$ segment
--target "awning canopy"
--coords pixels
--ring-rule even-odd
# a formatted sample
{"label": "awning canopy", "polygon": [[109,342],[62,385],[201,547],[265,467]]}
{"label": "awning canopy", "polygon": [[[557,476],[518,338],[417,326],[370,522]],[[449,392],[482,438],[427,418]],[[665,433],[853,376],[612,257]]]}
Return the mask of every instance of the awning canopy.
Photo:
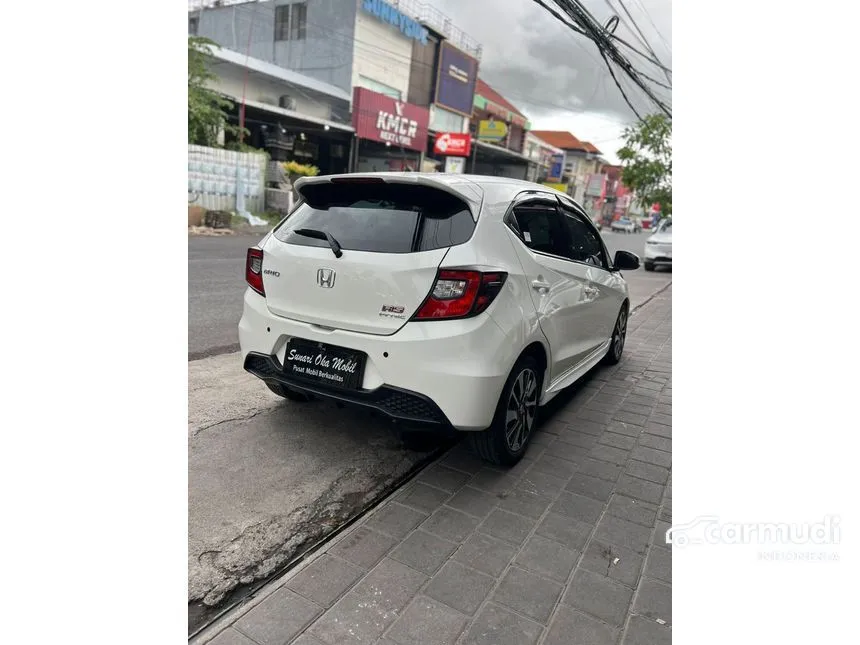
{"label": "awning canopy", "polygon": [[[246,99],[245,102],[246,106],[269,112],[273,114],[323,126],[327,126],[331,129],[349,133],[353,133],[354,129],[352,126],[325,119],[315,117],[295,111],[282,108],[274,105]],[[242,103],[242,98],[234,95],[222,92],[222,94],[239,105]]]}
{"label": "awning canopy", "polygon": [[477,147],[477,152],[483,152],[488,156],[503,159],[507,162],[519,162],[524,164],[537,163],[524,155],[515,151],[504,148],[478,140],[473,141]]}

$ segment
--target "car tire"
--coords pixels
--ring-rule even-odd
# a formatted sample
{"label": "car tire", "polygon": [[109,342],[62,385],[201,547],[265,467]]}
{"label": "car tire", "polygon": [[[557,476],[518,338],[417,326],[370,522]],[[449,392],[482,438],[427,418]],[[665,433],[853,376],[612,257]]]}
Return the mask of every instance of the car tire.
{"label": "car tire", "polygon": [[619,312],[612,334],[611,342],[606,355],[602,362],[607,365],[615,365],[619,363],[621,359],[626,339],[627,324],[629,317],[628,305],[625,303]]}
{"label": "car tire", "polygon": [[[529,442],[537,427],[539,414],[539,401],[542,383],[542,372],[537,361],[532,356],[525,356],[518,361],[512,370],[505,384],[496,409],[492,424],[487,430],[468,433],[470,447],[479,457],[493,464],[507,467],[515,465],[526,452]],[[515,416],[509,420],[508,409],[512,407],[516,409],[510,410]],[[522,395],[524,391],[526,395],[524,402]],[[510,424],[511,432],[507,431]]]}
{"label": "car tire", "polygon": [[644,269],[647,271],[654,271],[655,267],[653,263],[645,262],[644,265]]}
{"label": "car tire", "polygon": [[287,387],[277,383],[266,383],[267,387],[276,395],[294,402],[305,403],[314,400],[314,395],[309,394],[288,388]]}

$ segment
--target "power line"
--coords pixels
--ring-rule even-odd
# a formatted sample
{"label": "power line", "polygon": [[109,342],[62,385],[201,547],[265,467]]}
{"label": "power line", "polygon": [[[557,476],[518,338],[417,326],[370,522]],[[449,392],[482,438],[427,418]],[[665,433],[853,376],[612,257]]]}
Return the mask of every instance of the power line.
{"label": "power line", "polygon": [[[576,25],[575,32],[583,31],[597,45],[604,59],[616,85],[625,101],[634,113],[639,117],[639,113],[620,84],[609,61],[614,62],[649,98],[663,113],[671,119],[671,110],[653,91],[644,81],[640,73],[620,52],[611,39],[611,35],[603,26],[599,24],[587,9],[577,0],[554,0],[554,4],[559,7]],[[570,23],[562,19],[563,24],[570,27]],[[657,60],[657,64],[664,68],[666,67]],[[533,0],[542,4],[539,0]]]}
{"label": "power line", "polygon": [[648,11],[642,3],[641,0],[633,0],[640,8],[645,15],[657,35],[663,43],[669,53],[671,54],[671,47],[660,31],[657,27]]}
{"label": "power line", "polygon": [[[659,61],[659,58],[653,48],[647,40],[643,32],[633,18],[626,6],[623,0],[617,0],[622,9],[630,20],[645,46],[646,50],[650,52],[654,58],[654,59]],[[668,81],[671,83],[670,73],[664,70],[664,73]],[[610,0],[605,0],[611,7]]]}

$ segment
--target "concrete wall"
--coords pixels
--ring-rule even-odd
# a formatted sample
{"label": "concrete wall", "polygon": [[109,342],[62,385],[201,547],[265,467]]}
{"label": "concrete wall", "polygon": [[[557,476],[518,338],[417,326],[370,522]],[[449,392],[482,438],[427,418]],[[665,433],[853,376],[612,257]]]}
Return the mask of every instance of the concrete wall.
{"label": "concrete wall", "polygon": [[405,36],[395,27],[358,8],[355,23],[355,37],[353,53],[354,63],[352,81],[354,86],[366,87],[374,91],[380,91],[380,88],[362,81],[361,76],[384,84],[400,92],[400,100],[406,100],[408,95],[413,40]]}
{"label": "concrete wall", "polygon": [[208,37],[223,47],[245,54],[250,40],[250,56],[299,72],[347,91],[351,91],[357,0],[307,0],[307,17],[306,36],[304,40],[274,42],[274,19],[276,6],[290,4],[297,0],[273,0],[269,2],[259,2],[219,8],[205,9],[199,14],[198,35]]}
{"label": "concrete wall", "polygon": [[[303,89],[299,91],[287,84],[274,79],[270,80],[255,73],[250,73],[248,77],[248,82],[245,95],[248,100],[278,106],[278,100],[280,96],[286,94],[292,96],[296,101],[295,111],[311,116],[324,119],[332,119],[332,105],[321,97],[313,97],[308,91]],[[228,63],[219,63],[213,66],[213,71],[218,75],[218,79],[210,83],[210,88],[232,96],[238,99],[242,97],[244,78],[244,69]]]}

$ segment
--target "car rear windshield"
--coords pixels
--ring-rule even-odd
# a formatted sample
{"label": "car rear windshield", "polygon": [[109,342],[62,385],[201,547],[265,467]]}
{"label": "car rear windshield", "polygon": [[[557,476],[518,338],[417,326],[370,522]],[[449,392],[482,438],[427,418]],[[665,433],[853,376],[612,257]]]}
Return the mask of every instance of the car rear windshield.
{"label": "car rear windshield", "polygon": [[464,243],[472,236],[475,226],[472,215],[464,202],[451,194],[431,187],[401,184],[375,183],[335,184],[323,183],[306,186],[302,192],[303,201],[275,232],[275,237],[285,243],[305,246],[328,247],[328,240],[295,232],[308,229],[330,234],[344,250],[366,251],[384,253],[405,253],[438,249]]}

